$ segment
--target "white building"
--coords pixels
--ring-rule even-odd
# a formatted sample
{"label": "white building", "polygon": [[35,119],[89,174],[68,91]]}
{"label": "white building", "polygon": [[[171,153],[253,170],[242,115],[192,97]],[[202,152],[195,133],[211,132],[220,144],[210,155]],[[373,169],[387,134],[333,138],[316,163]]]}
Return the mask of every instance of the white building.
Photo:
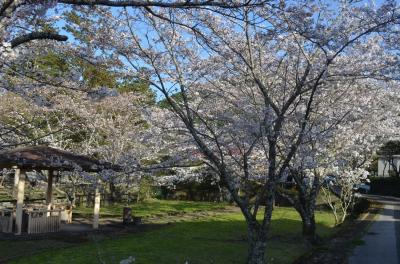
{"label": "white building", "polygon": [[[398,172],[400,168],[400,155],[394,155],[392,156],[380,156],[378,159],[378,177],[389,177],[391,173],[389,172],[394,171],[395,167],[396,168]],[[393,166],[392,164],[393,162]]]}

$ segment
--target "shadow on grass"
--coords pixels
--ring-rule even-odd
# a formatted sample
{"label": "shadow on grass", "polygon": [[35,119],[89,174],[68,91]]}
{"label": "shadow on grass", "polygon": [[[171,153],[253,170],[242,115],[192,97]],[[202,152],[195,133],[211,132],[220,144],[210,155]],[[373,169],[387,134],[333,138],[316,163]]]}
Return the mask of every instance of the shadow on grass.
{"label": "shadow on grass", "polygon": [[[134,215],[139,216],[145,217],[155,215],[175,214],[182,213],[194,212],[212,210],[216,210],[225,208],[228,204],[222,203],[203,202],[183,201],[161,200],[152,200],[139,203],[135,203],[127,205],[121,204],[108,205],[103,207],[101,207],[100,214],[105,217],[122,216],[123,207],[127,206],[132,208]],[[89,216],[93,214],[93,209],[89,207],[78,207],[74,212],[74,214],[83,217]]]}
{"label": "shadow on grass", "polygon": [[[23,258],[14,259],[12,263],[118,263],[123,259],[132,256],[136,258],[135,264],[146,263],[183,263],[188,260],[190,264],[199,263],[245,263],[247,249],[246,226],[241,214],[233,213],[211,218],[207,218],[190,221],[177,222],[154,230],[115,237],[106,239],[93,235],[89,235],[90,242],[83,243],[76,246],[60,244],[60,248],[50,240],[43,240],[34,242],[30,241],[14,241],[10,244],[0,244],[0,255],[4,256],[14,251],[19,253],[13,257],[19,256]],[[299,256],[303,254],[307,249],[301,237],[301,220],[288,218],[296,216],[291,212],[279,211],[283,212],[280,219],[273,219],[267,253],[267,262],[278,263],[290,263]],[[328,234],[331,228],[324,222],[317,227],[323,233]],[[33,255],[27,258],[21,256]],[[43,250],[47,251],[38,254]]]}

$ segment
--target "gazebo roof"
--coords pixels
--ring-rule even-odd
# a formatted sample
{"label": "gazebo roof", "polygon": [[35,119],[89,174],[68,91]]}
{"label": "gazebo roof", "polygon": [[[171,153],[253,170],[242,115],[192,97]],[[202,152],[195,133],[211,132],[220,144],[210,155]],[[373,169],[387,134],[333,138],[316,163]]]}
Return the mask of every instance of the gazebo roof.
{"label": "gazebo roof", "polygon": [[110,169],[118,171],[122,169],[120,167],[107,162],[103,162],[83,155],[78,155],[74,153],[45,146],[31,146],[27,147],[22,147],[9,150],[0,151],[0,168],[10,168],[15,166],[21,169],[30,170],[53,170],[70,171],[74,170],[77,166],[81,167],[83,171],[90,172],[98,172],[105,169]]}

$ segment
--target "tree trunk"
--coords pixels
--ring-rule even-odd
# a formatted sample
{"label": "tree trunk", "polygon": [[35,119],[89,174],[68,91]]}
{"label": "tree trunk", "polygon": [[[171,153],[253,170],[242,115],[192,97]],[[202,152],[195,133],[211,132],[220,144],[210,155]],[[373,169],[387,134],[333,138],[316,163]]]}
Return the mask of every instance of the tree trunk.
{"label": "tree trunk", "polygon": [[72,207],[75,207],[76,205],[76,189],[75,184],[73,184],[71,197],[70,202]]}
{"label": "tree trunk", "polygon": [[317,244],[319,241],[320,240],[316,232],[316,226],[314,213],[309,213],[311,214],[304,213],[306,214],[301,214],[302,222],[302,231],[303,237],[307,239],[311,244]]}
{"label": "tree trunk", "polygon": [[319,243],[320,239],[316,232],[315,213],[314,215],[315,209],[316,196],[314,195],[309,196],[300,190],[298,190],[298,197],[293,197],[283,192],[278,192],[278,196],[279,195],[284,198],[290,203],[292,204],[295,209],[299,214],[302,220],[302,233],[304,238],[312,244]]}
{"label": "tree trunk", "polygon": [[255,226],[249,226],[248,229],[248,234],[249,244],[248,253],[247,264],[264,264],[265,262],[265,254],[266,248],[267,242],[266,244],[267,239],[265,233]]}
{"label": "tree trunk", "polygon": [[115,195],[115,186],[113,182],[111,180],[109,183],[109,187],[110,195],[109,199],[108,199],[111,205],[112,203],[112,205],[116,202]]}
{"label": "tree trunk", "polygon": [[218,194],[219,198],[218,196],[219,202],[223,202],[224,198],[223,199],[223,194],[222,189],[219,182],[217,184],[218,190]]}
{"label": "tree trunk", "polygon": [[340,224],[344,223],[345,219],[346,221],[347,215],[347,210],[343,210],[342,216],[340,220]]}
{"label": "tree trunk", "polygon": [[141,202],[140,201],[141,196],[140,195],[140,191],[142,178],[140,177],[138,181],[138,190],[136,200],[137,203]]}

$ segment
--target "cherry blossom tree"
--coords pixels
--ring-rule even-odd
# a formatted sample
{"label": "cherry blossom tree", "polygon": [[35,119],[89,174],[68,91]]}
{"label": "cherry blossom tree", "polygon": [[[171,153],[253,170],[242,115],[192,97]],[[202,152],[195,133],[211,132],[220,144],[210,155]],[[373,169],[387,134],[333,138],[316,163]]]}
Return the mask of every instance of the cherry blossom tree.
{"label": "cherry blossom tree", "polygon": [[[296,192],[280,190],[280,194],[292,203],[303,219],[303,234],[310,237],[310,241],[318,241],[315,231],[315,225],[314,212],[317,195],[321,186],[325,187],[322,192],[329,204],[333,205],[338,195],[346,213],[354,201],[354,185],[365,179],[365,173],[360,172],[368,166],[372,156],[379,145],[386,138],[393,136],[394,127],[398,125],[395,117],[398,113],[396,104],[397,100],[392,94],[393,86],[398,85],[396,80],[386,84],[372,77],[367,80],[355,78],[348,84],[342,84],[334,90],[338,96],[325,94],[323,101],[319,102],[314,109],[315,115],[310,120],[310,131],[305,137],[305,141],[300,145],[298,151],[289,166],[288,173],[295,183]],[[329,177],[336,174],[337,180],[333,186],[326,184],[334,182]],[[332,208],[335,212],[338,208]]]}
{"label": "cherry blossom tree", "polygon": [[[391,138],[399,136],[397,131],[398,119],[395,117],[399,115],[397,104],[398,98],[397,94],[392,94],[398,84],[397,82],[393,82],[389,85],[385,85],[385,89],[372,89],[374,92],[364,93],[361,98],[363,103],[353,109],[348,122],[342,122],[333,136],[327,149],[328,151],[325,157],[328,157],[330,166],[329,175],[335,175],[335,179],[326,182],[322,189],[323,196],[331,208],[338,224],[343,222],[351,210],[356,198],[354,187],[366,180],[369,173],[366,170],[370,164],[373,156],[376,152],[381,144]],[[336,195],[340,200],[331,198]],[[370,80],[369,87],[373,84]]]}
{"label": "cherry blossom tree", "polygon": [[[300,2],[268,2],[261,5],[243,6],[234,9],[192,8],[183,10],[155,1],[143,8],[112,10],[104,7],[86,8],[87,1],[72,1],[81,7],[74,10],[88,18],[96,17],[96,23],[76,23],[76,27],[90,33],[82,40],[106,57],[120,60],[123,74],[146,81],[165,98],[174,119],[175,129],[181,131],[181,136],[198,148],[209,167],[217,173],[244,215],[247,224],[249,245],[248,263],[264,263],[267,240],[278,182],[290,172],[303,175],[314,173],[315,187],[322,172],[315,173],[321,156],[327,152],[329,143],[346,114],[332,105],[352,104],[356,93],[342,93],[354,90],[354,82],[376,80],[384,83],[397,76],[399,63],[393,36],[398,38],[399,13],[395,2],[385,2],[379,6],[366,7],[356,3],[341,2],[337,4]],[[312,190],[303,222],[312,225],[314,192]],[[10,43],[2,48],[12,56],[16,57]],[[187,5],[211,2],[181,1]],[[107,7],[117,4],[112,1],[103,1]],[[117,1],[126,5],[137,1]]]}
{"label": "cherry blossom tree", "polygon": [[[344,3],[333,7],[323,3],[306,6],[301,3],[282,3],[276,6],[266,5],[216,14],[207,10],[191,10],[183,12],[156,8],[132,11],[121,11],[117,15],[102,8],[98,14],[105,22],[90,30],[93,34],[92,42],[111,52],[118,53],[126,63],[127,72],[150,81],[151,85],[162,93],[171,110],[181,122],[181,129],[190,135],[193,142],[204,156],[209,165],[219,176],[242,211],[248,226],[249,249],[248,263],[263,263],[274,199],[278,181],[287,174],[301,148],[306,152],[319,151],[318,143],[330,137],[328,131],[339,124],[344,112],[335,113],[333,108],[322,110],[324,100],[329,99],[328,107],[338,102],[347,102],[342,87],[353,89],[352,83],[359,79],[385,81],[398,71],[398,56],[387,48],[388,36],[396,33],[399,16],[396,5],[390,2],[376,8],[368,8],[354,4]],[[302,146],[311,138],[317,149]],[[115,28],[121,37],[104,42],[105,37],[116,35]],[[332,115],[325,121],[324,116],[329,109]],[[263,215],[259,221],[257,215]]]}

